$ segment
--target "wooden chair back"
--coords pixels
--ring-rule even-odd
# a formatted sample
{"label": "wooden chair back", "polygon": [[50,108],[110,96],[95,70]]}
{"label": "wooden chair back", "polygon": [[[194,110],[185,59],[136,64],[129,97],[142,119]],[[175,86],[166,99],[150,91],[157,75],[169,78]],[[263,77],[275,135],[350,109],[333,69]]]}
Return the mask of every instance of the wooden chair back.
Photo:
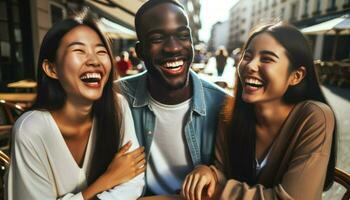
{"label": "wooden chair back", "polygon": [[342,198],[342,200],[349,200],[350,198],[350,174],[338,168],[335,168],[334,175],[334,181],[339,184],[345,187],[346,191]]}
{"label": "wooden chair back", "polygon": [[15,121],[20,114],[24,112],[24,110],[21,106],[8,102],[7,102],[4,100],[0,100],[0,110],[1,124],[8,124],[13,125]]}

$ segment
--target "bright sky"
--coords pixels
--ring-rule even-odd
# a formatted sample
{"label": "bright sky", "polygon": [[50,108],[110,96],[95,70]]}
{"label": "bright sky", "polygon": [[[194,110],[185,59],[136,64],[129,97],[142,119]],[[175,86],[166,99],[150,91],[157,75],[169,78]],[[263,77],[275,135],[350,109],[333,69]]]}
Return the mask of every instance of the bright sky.
{"label": "bright sky", "polygon": [[200,0],[201,4],[201,11],[200,15],[202,26],[201,30],[199,32],[199,36],[201,40],[205,41],[205,42],[209,40],[212,25],[219,21],[224,21],[228,19],[229,15],[229,11],[232,6],[238,1],[236,0]]}

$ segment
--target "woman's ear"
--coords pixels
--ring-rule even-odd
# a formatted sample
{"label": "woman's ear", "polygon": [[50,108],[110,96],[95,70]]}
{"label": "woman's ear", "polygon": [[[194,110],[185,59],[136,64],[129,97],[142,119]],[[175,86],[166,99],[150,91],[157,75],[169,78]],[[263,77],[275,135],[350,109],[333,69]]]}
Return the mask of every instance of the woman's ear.
{"label": "woman's ear", "polygon": [[304,66],[302,66],[297,69],[298,70],[293,71],[290,77],[290,85],[293,86],[298,84],[305,78],[306,74],[306,70]]}
{"label": "woman's ear", "polygon": [[55,65],[47,60],[48,59],[45,59],[42,64],[42,67],[46,75],[50,77],[50,78],[57,79],[58,79],[57,73],[56,72]]}

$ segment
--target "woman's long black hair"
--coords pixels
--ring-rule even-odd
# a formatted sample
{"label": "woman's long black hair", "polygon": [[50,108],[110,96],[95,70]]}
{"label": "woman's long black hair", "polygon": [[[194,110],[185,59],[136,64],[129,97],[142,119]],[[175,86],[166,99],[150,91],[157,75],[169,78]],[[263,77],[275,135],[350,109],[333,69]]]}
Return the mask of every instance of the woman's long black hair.
{"label": "woman's long black hair", "polygon": [[50,78],[43,70],[42,65],[44,61],[55,62],[58,48],[63,37],[76,27],[82,25],[87,26],[96,32],[107,49],[111,62],[112,68],[102,94],[101,98],[95,101],[92,108],[92,116],[94,116],[97,130],[96,139],[90,170],[88,177],[88,183],[94,182],[107,168],[118,149],[120,145],[121,136],[120,132],[121,120],[121,115],[118,100],[115,93],[119,90],[113,86],[114,74],[114,61],[110,45],[110,41],[103,33],[99,24],[96,19],[88,14],[87,10],[82,11],[82,12],[56,23],[46,34],[41,45],[37,68],[37,78],[38,84],[37,97],[32,109],[52,111],[61,109],[66,101],[66,93],[59,81],[60,80]]}
{"label": "woman's long black hair", "polygon": [[[231,116],[229,118],[231,123],[226,133],[226,139],[228,150],[228,163],[226,166],[228,177],[253,185],[257,184],[255,156],[256,136],[256,124],[255,113],[253,104],[247,103],[242,100],[242,86],[240,81],[236,82],[235,98],[232,106],[223,109],[223,113]],[[293,26],[281,23],[262,26],[252,31],[248,40],[244,46],[243,50],[243,54],[254,37],[262,33],[268,33],[284,47],[290,63],[289,68],[289,73],[304,65],[306,71],[306,75],[300,83],[294,86],[289,86],[283,98],[284,102],[291,104],[296,104],[305,100],[314,100],[322,102],[329,105],[326,100],[321,90],[313,62],[312,52],[307,40],[299,30]],[[329,189],[333,182],[333,173],[336,162],[336,125],[335,127],[333,137],[330,157],[328,165],[324,190]]]}

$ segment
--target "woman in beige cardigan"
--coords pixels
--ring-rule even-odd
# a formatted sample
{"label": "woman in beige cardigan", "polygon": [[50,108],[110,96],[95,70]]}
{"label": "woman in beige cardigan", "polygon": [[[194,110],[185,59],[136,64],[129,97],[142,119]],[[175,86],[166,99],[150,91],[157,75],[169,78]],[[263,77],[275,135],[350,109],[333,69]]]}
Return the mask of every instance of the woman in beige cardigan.
{"label": "woman in beige cardigan", "polygon": [[238,70],[239,80],[234,99],[228,99],[221,115],[216,144],[215,155],[215,165],[210,167],[201,165],[188,175],[184,181],[182,195],[186,199],[203,199],[209,197],[215,199],[305,199],[309,200],[321,199],[323,190],[331,186],[333,179],[333,171],[335,164],[335,120],[333,112],[327,104],[318,82],[313,63],[311,50],[306,39],[296,28],[285,24],[280,23],[261,27],[252,32],[245,46]]}

